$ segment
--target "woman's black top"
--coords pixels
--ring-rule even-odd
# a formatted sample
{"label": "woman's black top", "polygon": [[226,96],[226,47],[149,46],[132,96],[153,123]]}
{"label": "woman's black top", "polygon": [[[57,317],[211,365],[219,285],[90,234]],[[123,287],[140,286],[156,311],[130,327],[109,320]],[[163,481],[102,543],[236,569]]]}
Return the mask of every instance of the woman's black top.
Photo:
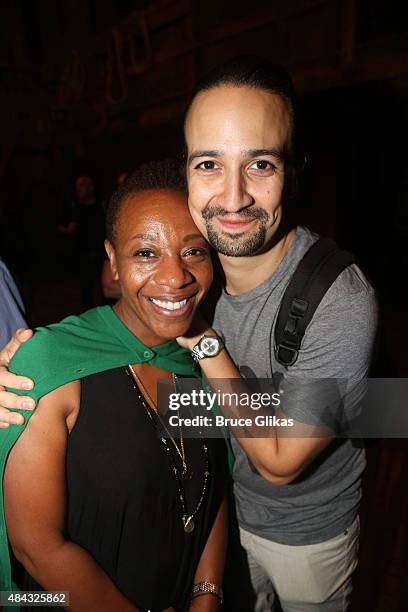
{"label": "woman's black top", "polygon": [[[170,440],[171,457],[157,434],[155,426],[140,399],[133,379],[126,368],[118,368],[83,378],[81,382],[81,403],[77,420],[69,436],[66,460],[68,501],[67,516],[67,537],[88,551],[113,581],[117,587],[134,605],[143,610],[160,611],[172,605],[178,611],[187,608],[196,568],[219,506],[222,493],[222,479],[225,457],[225,444],[223,440],[207,439],[210,474],[203,504],[195,519],[195,528],[192,533],[184,533],[182,518],[182,508],[171,459],[180,467],[180,460]],[[195,509],[203,490],[203,475],[206,459],[201,438],[184,439],[185,452],[189,468],[193,470],[193,479],[181,481],[190,515]],[[37,590],[38,586],[28,575],[23,589]]]}

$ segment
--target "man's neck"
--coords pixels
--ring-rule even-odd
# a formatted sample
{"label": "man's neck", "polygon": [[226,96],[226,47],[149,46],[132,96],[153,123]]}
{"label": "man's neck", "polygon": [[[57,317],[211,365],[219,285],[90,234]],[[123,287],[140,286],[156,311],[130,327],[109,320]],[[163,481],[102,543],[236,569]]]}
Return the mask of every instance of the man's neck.
{"label": "man's neck", "polygon": [[225,275],[225,285],[226,292],[230,295],[237,295],[252,290],[273,274],[280,264],[286,255],[294,239],[296,231],[293,229],[283,235],[283,237],[270,248],[258,254],[247,257],[232,257],[219,254],[219,259]]}

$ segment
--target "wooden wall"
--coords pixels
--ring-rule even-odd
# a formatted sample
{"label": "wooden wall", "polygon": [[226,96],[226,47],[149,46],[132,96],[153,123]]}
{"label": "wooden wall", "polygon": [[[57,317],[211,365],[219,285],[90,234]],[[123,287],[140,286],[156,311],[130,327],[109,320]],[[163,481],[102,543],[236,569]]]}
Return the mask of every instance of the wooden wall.
{"label": "wooden wall", "polygon": [[[196,79],[220,61],[240,53],[256,53],[268,56],[288,67],[301,94],[375,81],[407,77],[408,51],[405,2],[362,0],[290,0],[255,3],[244,0],[213,0],[210,4],[203,0],[183,0],[121,1],[69,0],[60,3],[52,0],[3,0],[0,30],[0,61],[4,75],[0,83],[1,98],[2,172],[13,153],[23,147],[33,150],[76,148],[78,152],[98,138],[125,132],[137,133],[138,129],[179,120],[186,100]],[[53,163],[58,166],[58,155],[54,155]]]}
{"label": "wooden wall", "polygon": [[[309,150],[300,209],[309,225],[340,240],[359,255],[376,281],[383,302],[384,360],[393,376],[408,376],[408,341],[403,322],[407,308],[403,286],[408,260],[408,192],[406,174],[406,139],[408,88],[408,3],[394,0],[271,0],[262,2],[217,0],[63,0],[2,0],[0,22],[0,225],[7,218],[7,232],[3,229],[1,251],[7,248],[36,295],[39,280],[62,270],[54,230],[63,191],[78,170],[96,173],[105,190],[111,186],[115,172],[147,159],[172,155],[180,150],[182,113],[196,79],[216,64],[239,53],[258,53],[288,66],[303,101]],[[370,447],[362,514],[361,558],[353,612],[401,612],[407,609],[408,524],[407,441],[382,441]],[[43,296],[52,311],[52,284],[45,286]],[[57,255],[50,264],[49,249]]]}

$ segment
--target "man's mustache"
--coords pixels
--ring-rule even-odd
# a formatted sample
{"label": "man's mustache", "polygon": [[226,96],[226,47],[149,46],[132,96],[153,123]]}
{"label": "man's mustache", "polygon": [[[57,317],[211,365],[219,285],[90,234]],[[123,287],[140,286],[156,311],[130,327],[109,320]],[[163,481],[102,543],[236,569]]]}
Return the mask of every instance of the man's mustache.
{"label": "man's mustache", "polygon": [[238,218],[246,219],[250,218],[255,219],[259,219],[265,221],[269,220],[269,214],[264,210],[260,208],[245,208],[237,212],[233,213],[223,208],[215,206],[211,207],[208,206],[202,210],[202,216],[205,221],[208,221],[215,217],[220,216],[229,216],[233,214],[234,218]]}

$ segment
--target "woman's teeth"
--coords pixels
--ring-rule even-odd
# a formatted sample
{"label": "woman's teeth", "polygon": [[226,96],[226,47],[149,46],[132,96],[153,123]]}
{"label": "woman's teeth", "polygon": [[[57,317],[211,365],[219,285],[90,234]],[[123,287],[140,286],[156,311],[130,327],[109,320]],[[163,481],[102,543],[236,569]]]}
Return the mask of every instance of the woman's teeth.
{"label": "woman's teeth", "polygon": [[170,310],[177,310],[183,307],[187,303],[187,299],[175,302],[165,301],[157,300],[159,299],[150,298],[151,301],[158,306],[165,309]]}

